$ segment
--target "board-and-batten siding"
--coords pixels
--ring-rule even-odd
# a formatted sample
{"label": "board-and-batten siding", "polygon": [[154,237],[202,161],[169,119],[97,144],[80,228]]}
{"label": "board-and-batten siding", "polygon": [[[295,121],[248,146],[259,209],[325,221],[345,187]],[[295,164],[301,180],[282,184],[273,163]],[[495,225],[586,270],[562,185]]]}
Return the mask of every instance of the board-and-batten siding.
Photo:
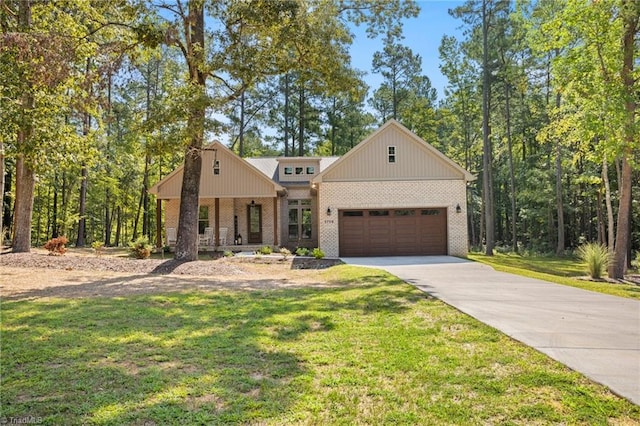
{"label": "board-and-batten siding", "polygon": [[[217,156],[220,166],[220,175],[213,175],[213,164],[215,156],[213,151],[203,151],[202,169],[200,183],[200,198],[220,198],[241,196],[246,197],[272,197],[276,195],[276,190],[272,181],[259,175],[257,171],[252,170],[243,160],[224,149],[218,149]],[[183,173],[182,168],[157,188],[161,199],[173,199],[180,198]]]}
{"label": "board-and-batten siding", "polygon": [[[323,177],[323,181],[366,180],[406,180],[447,179],[464,179],[464,175],[430,151],[427,146],[421,146],[414,140],[400,129],[390,125],[358,150],[358,154],[345,159],[332,170],[328,171]],[[396,163],[388,163],[387,149],[390,145],[396,147]]]}
{"label": "board-and-batten siding", "polygon": [[[320,159],[318,158],[290,157],[292,158],[281,158],[278,160],[279,166],[279,183],[287,183],[302,182],[307,183],[315,177],[320,172]],[[302,174],[296,175],[295,170],[296,166],[304,168]],[[285,167],[292,167],[292,175],[285,175]],[[314,167],[314,174],[307,174],[307,167]]]}

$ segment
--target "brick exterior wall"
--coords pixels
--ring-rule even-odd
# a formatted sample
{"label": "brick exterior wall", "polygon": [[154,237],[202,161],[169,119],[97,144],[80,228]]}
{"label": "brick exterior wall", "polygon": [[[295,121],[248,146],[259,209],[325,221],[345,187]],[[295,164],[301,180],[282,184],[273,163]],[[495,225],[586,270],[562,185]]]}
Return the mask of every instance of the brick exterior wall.
{"label": "brick exterior wall", "polygon": [[[319,246],[328,257],[339,257],[339,216],[338,211],[342,209],[356,209],[442,207],[447,207],[448,245],[449,255],[458,256],[465,256],[468,251],[468,245],[466,213],[466,183],[462,180],[432,180],[428,181],[393,181],[371,182],[323,182],[319,184],[318,197]],[[327,217],[326,210],[331,207],[332,215]],[[462,213],[456,213],[456,207],[459,203]]]}

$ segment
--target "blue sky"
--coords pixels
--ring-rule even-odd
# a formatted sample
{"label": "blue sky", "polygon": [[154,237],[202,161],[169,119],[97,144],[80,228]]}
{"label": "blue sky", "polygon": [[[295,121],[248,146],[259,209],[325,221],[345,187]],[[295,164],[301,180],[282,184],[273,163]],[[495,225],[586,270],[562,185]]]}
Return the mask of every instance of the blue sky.
{"label": "blue sky", "polygon": [[[429,77],[433,85],[438,91],[439,98],[444,97],[444,89],[448,80],[440,73],[438,48],[443,35],[453,35],[460,39],[462,35],[460,28],[462,22],[453,18],[448,14],[448,10],[463,4],[465,1],[443,0],[417,0],[421,10],[418,17],[405,20],[404,25],[404,40],[400,43],[411,48],[414,53],[418,53],[422,58],[422,72]],[[370,93],[379,86],[382,80],[381,75],[371,74],[371,64],[374,52],[383,50],[382,38],[372,40],[367,38],[363,27],[354,29],[355,39],[351,49],[352,61],[353,66],[368,73],[365,79],[370,87]]]}

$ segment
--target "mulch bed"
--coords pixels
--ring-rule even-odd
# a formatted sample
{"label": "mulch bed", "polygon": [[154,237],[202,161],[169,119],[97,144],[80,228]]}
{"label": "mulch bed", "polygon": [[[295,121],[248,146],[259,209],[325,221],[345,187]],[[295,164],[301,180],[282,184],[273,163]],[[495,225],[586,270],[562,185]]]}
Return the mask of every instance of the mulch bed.
{"label": "mulch bed", "polygon": [[80,255],[68,254],[60,256],[53,256],[42,253],[7,253],[0,255],[0,266],[68,270],[93,271],[91,270],[128,273],[151,274],[216,275],[241,275],[246,273],[242,268],[242,263],[282,263],[290,264],[290,269],[324,269],[342,263],[339,259],[317,259],[310,257],[290,257],[285,260],[282,256],[231,257],[227,258],[222,257],[209,260],[202,260],[187,262],[171,259],[147,259],[141,260],[132,258],[104,255],[100,256],[92,255]]}

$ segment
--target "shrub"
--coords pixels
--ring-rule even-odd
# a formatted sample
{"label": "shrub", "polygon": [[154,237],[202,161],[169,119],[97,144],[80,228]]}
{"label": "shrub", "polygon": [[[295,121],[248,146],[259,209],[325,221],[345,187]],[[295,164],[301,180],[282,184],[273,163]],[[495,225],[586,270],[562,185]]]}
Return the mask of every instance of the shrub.
{"label": "shrub", "polygon": [[283,256],[284,261],[285,260],[291,255],[291,251],[284,247],[282,247],[279,249],[279,253]]}
{"label": "shrub", "polygon": [[49,255],[63,255],[68,249],[64,246],[68,243],[68,239],[64,236],[59,236],[61,237],[54,238],[48,241],[44,246],[45,249],[49,251]]}
{"label": "shrub", "polygon": [[272,253],[272,248],[269,246],[263,246],[258,250],[260,254],[264,255],[268,255]]}
{"label": "shrub", "polygon": [[603,275],[609,264],[610,258],[610,254],[606,246],[594,243],[588,243],[581,246],[577,250],[577,256],[587,265],[587,271],[592,279],[600,279]]}
{"label": "shrub", "polygon": [[226,250],[223,252],[223,256],[226,257],[233,257],[233,252],[229,250]]}
{"label": "shrub", "polygon": [[91,245],[95,252],[96,256],[100,256],[103,252],[104,248],[104,242],[98,241],[96,241],[91,244]]}
{"label": "shrub", "polygon": [[134,257],[138,259],[145,259],[150,256],[152,247],[149,243],[148,239],[145,237],[141,237],[136,240],[130,244],[130,249]]}
{"label": "shrub", "polygon": [[303,247],[300,247],[296,249],[295,253],[299,256],[306,256],[309,254],[309,250],[308,249]]}
{"label": "shrub", "polygon": [[324,252],[320,249],[318,248],[314,248],[312,252],[312,256],[317,259],[323,259],[325,256]]}

